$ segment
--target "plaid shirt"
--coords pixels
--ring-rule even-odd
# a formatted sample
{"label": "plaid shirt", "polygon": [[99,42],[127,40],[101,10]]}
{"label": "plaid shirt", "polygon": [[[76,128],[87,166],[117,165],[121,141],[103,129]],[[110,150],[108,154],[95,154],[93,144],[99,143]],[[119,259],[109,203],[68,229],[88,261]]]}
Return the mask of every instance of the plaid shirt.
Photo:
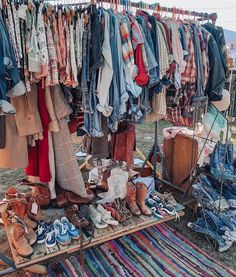
{"label": "plaid shirt", "polygon": [[162,29],[162,27],[161,23],[157,23],[158,33],[158,37],[159,55],[159,60],[160,74],[160,78],[162,78],[165,74],[169,67],[169,59],[168,50],[166,42],[164,35],[165,35]]}
{"label": "plaid shirt", "polygon": [[183,117],[181,111],[181,107],[177,106],[179,107],[171,108],[167,108],[167,120],[168,120],[176,126],[180,126],[193,127],[193,122],[192,118],[187,118]]}
{"label": "plaid shirt", "polygon": [[122,51],[124,60],[127,65],[130,66],[134,64],[134,53],[132,44],[131,40],[130,31],[130,24],[128,19],[126,16],[122,16],[121,18],[120,16],[120,28],[122,44]]}
{"label": "plaid shirt", "polygon": [[197,70],[195,62],[195,57],[194,46],[193,42],[190,28],[186,26],[184,26],[186,34],[187,45],[188,49],[188,57],[184,71],[181,75],[181,80],[183,84],[188,83],[195,83],[196,81],[197,74]]}

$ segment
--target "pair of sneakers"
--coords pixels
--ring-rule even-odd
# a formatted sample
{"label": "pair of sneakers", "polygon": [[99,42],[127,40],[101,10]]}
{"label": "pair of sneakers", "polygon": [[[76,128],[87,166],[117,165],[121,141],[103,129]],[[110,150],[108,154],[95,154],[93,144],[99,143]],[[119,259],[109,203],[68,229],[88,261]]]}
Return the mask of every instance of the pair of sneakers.
{"label": "pair of sneakers", "polygon": [[80,238],[80,230],[75,227],[66,217],[62,217],[61,220],[57,219],[53,223],[47,224],[43,221],[40,221],[38,225],[37,231],[37,243],[40,244],[45,243],[46,247],[50,248],[55,246],[57,242],[63,245],[67,245],[71,243],[71,239],[75,239],[76,240]]}
{"label": "pair of sneakers", "polygon": [[81,209],[83,213],[89,215],[89,218],[98,229],[102,229],[108,227],[108,225],[113,225],[117,226],[119,223],[118,221],[114,219],[111,215],[111,212],[106,210],[100,203],[97,207],[97,208],[91,204],[89,206],[82,206]]}
{"label": "pair of sneakers", "polygon": [[62,217],[61,220],[57,219],[54,222],[55,238],[57,242],[63,245],[67,245],[70,244],[72,239],[77,240],[80,238],[80,230],[73,225],[66,217]]}
{"label": "pair of sneakers", "polygon": [[56,246],[55,233],[52,223],[46,224],[42,219],[38,224],[36,232],[37,234],[37,243],[40,244],[41,244],[45,243],[46,247],[50,248]]}

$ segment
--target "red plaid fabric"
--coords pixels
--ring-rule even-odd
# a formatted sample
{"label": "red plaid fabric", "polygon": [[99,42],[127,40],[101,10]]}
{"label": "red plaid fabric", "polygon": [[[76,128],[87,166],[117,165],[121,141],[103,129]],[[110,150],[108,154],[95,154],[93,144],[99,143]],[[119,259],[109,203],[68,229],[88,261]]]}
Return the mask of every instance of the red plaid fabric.
{"label": "red plaid fabric", "polygon": [[167,108],[167,120],[168,120],[176,126],[180,126],[191,127],[193,126],[193,122],[192,118],[186,118],[182,116],[181,108],[182,107],[178,106],[174,108]]}
{"label": "red plaid fabric", "polygon": [[183,27],[185,27],[187,46],[188,44],[188,52],[189,54],[188,59],[186,62],[185,70],[184,71],[181,75],[181,79],[182,83],[195,83],[197,75],[197,70],[195,62],[195,57],[194,46],[191,34],[191,31],[189,27],[185,26]]}

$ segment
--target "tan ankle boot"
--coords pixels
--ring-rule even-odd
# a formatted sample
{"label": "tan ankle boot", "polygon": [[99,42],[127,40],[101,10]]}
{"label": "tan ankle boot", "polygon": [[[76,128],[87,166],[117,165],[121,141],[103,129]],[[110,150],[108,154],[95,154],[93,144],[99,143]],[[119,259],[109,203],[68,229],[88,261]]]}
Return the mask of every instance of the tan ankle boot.
{"label": "tan ankle boot", "polygon": [[26,224],[26,225],[32,227],[30,228],[36,229],[37,227],[37,223],[29,219],[28,214],[30,200],[29,198],[30,194],[23,194],[18,192],[15,187],[10,187],[5,193],[5,197],[8,201],[9,200],[10,205],[14,213],[20,217]]}
{"label": "tan ankle boot", "polygon": [[28,257],[33,254],[33,249],[26,238],[25,226],[22,221],[17,220],[17,219],[14,218],[10,220],[10,230],[9,228],[10,239],[13,246],[16,250],[17,254],[23,257]]}
{"label": "tan ankle boot", "polygon": [[136,194],[137,204],[139,207],[142,213],[143,214],[148,216],[152,215],[152,213],[150,209],[146,206],[145,201],[147,193],[147,188],[144,183],[138,182],[136,184]]}
{"label": "tan ankle boot", "polygon": [[24,221],[27,226],[33,229],[36,229],[37,227],[37,222],[34,221],[29,218],[28,215],[30,205],[28,203],[25,199],[17,198],[10,200],[11,201],[10,204],[11,207],[13,212],[14,213],[18,216]]}
{"label": "tan ankle boot", "polygon": [[127,191],[126,200],[126,204],[134,216],[135,215],[141,215],[141,212],[136,202],[136,187],[130,182],[128,182],[127,185]]}

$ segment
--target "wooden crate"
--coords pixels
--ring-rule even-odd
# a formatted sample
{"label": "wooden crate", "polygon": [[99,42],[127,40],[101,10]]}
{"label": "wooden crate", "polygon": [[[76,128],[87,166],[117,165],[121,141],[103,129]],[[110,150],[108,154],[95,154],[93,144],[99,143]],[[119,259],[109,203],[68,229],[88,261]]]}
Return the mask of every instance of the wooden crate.
{"label": "wooden crate", "polygon": [[[84,234],[84,242],[85,246],[84,249],[104,243],[110,240],[118,238],[146,228],[148,227],[175,219],[175,216],[168,216],[163,219],[159,219],[152,217],[142,216],[134,216],[123,223],[116,226],[109,226],[104,229],[99,229],[95,228],[94,234],[92,239]],[[9,228],[9,224],[7,218],[3,216],[4,225],[8,239],[14,261],[17,269],[21,269],[36,264],[46,262],[50,259],[52,259],[61,255],[70,254],[76,252],[80,250],[80,241],[72,240],[71,244],[67,246],[64,246],[58,243],[55,247],[51,248],[47,248],[44,244],[36,244],[33,246],[34,252],[32,256],[28,258],[24,258],[18,255],[15,250],[10,241]],[[62,210],[48,210],[47,212],[49,213],[52,219],[57,218],[62,215]],[[183,208],[180,204],[178,208],[180,217],[184,215]]]}

